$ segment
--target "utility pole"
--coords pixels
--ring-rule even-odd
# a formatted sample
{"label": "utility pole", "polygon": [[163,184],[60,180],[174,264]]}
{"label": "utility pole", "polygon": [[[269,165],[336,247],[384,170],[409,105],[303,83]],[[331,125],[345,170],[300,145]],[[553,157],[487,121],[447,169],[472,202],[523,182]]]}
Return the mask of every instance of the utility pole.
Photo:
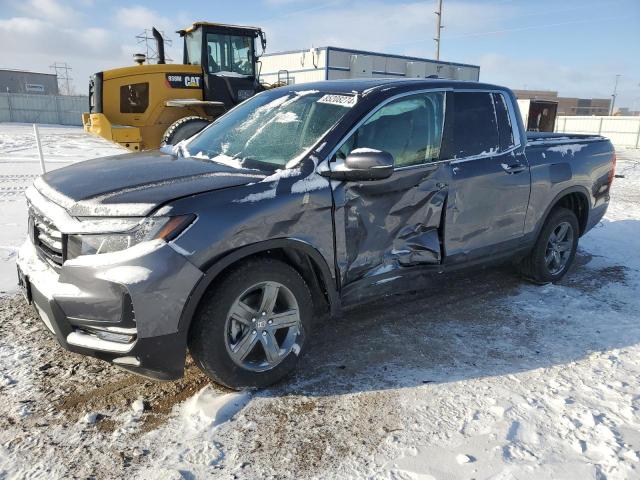
{"label": "utility pole", "polygon": [[445,27],[442,24],[442,8],[443,0],[438,0],[438,9],[435,13],[436,17],[436,37],[434,38],[436,45],[436,52],[435,59],[438,60],[440,59],[441,29]]}
{"label": "utility pole", "polygon": [[[66,62],[62,63],[55,62],[55,63],[49,67],[54,70],[56,74],[59,89],[64,91],[63,95],[71,95],[71,83],[72,77],[70,77],[69,72],[73,69]],[[61,83],[65,87],[60,89]]]}
{"label": "utility pole", "polygon": [[611,100],[609,115],[612,116],[614,111],[614,107],[617,95],[617,89],[619,78],[622,76],[618,73],[615,77],[615,81],[614,90],[612,96],[612,102]]}

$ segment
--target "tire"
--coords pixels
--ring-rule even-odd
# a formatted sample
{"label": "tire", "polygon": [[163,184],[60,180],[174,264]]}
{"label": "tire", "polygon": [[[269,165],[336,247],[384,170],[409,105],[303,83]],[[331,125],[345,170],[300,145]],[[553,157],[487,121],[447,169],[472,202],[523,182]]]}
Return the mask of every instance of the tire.
{"label": "tire", "polygon": [[[296,368],[313,316],[313,303],[309,288],[298,272],[286,263],[272,259],[261,258],[245,262],[231,271],[213,285],[202,301],[194,318],[189,333],[189,349],[198,367],[214,381],[232,389],[267,387],[290,375]],[[297,322],[295,326],[277,327],[287,322],[292,323]],[[266,302],[272,295],[275,288],[274,301]],[[298,318],[291,315],[297,306]],[[270,345],[275,341],[275,348],[266,348]],[[275,305],[270,310],[269,304]],[[262,311],[268,312],[264,317]]]}
{"label": "tire", "polygon": [[162,145],[174,145],[181,141],[191,137],[203,129],[210,124],[210,121],[202,117],[196,116],[187,116],[176,121],[168,127],[163,136],[162,141]]}
{"label": "tire", "polygon": [[[545,222],[534,247],[527,257],[521,263],[521,272],[526,279],[538,284],[544,284],[561,280],[567,272],[574,260],[577,249],[579,233],[579,226],[577,218],[574,212],[565,208],[560,207],[553,209]],[[563,234],[563,228],[567,228],[567,233],[558,240],[558,236]]]}

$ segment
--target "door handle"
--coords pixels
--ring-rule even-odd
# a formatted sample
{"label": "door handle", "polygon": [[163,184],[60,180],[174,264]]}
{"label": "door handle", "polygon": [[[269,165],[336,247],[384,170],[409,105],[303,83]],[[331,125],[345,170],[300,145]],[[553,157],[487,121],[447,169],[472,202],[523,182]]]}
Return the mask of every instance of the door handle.
{"label": "door handle", "polygon": [[516,162],[516,163],[508,165],[509,164],[502,163],[501,165],[504,171],[510,174],[514,174],[519,173],[525,170],[526,166],[518,162]]}

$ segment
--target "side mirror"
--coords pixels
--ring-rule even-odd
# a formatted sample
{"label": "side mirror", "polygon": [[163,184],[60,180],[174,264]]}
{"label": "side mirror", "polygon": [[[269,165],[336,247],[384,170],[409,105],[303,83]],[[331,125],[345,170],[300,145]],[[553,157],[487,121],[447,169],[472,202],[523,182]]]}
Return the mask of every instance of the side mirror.
{"label": "side mirror", "polygon": [[388,152],[366,148],[357,148],[348,155],[342,164],[332,164],[333,169],[322,174],[336,180],[359,181],[366,181],[386,179],[392,175],[394,168],[393,166],[394,162],[393,156]]}

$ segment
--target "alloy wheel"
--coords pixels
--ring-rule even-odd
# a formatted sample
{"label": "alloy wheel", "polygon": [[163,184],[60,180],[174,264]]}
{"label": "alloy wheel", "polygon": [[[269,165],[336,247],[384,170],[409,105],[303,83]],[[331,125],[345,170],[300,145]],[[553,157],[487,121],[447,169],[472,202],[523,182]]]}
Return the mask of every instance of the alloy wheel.
{"label": "alloy wheel", "polygon": [[564,270],[571,256],[573,247],[574,233],[572,225],[568,222],[562,222],[555,227],[550,236],[547,243],[544,260],[547,269],[551,275],[556,275]]}
{"label": "alloy wheel", "polygon": [[294,295],[287,287],[277,282],[268,281],[253,285],[236,298],[228,313],[225,326],[225,345],[230,356],[235,363],[243,368],[253,371],[265,371],[273,368],[283,361],[292,350],[296,348],[301,326],[299,306]]}

